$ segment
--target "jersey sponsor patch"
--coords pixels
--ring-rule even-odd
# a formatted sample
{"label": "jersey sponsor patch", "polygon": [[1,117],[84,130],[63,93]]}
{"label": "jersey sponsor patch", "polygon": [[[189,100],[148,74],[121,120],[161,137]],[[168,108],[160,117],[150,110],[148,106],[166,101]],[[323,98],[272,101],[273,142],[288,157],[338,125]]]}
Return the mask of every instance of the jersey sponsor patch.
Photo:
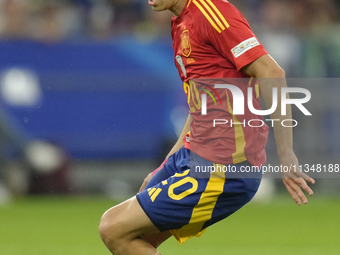
{"label": "jersey sponsor patch", "polygon": [[231,50],[231,51],[236,59],[237,58],[249,50],[255,47],[261,45],[255,37],[252,37],[242,42]]}

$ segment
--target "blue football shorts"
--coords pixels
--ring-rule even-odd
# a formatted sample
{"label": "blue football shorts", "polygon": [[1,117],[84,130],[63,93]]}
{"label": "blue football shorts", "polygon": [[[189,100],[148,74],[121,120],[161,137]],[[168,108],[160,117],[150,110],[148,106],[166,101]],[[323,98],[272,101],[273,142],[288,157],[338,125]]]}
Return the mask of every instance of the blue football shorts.
{"label": "blue football shorts", "polygon": [[[139,203],[144,211],[153,223],[161,232],[170,230],[179,243],[183,243],[194,236],[199,237],[207,227],[227,217],[239,209],[251,200],[257,191],[261,181],[262,175],[261,171],[249,173],[240,172],[241,169],[250,168],[251,164],[247,161],[234,165],[228,165],[223,168],[223,165],[215,164],[182,147],[181,149],[171,156],[161,170],[156,173],[149,182],[144,190],[136,196]],[[233,172],[228,172],[228,168],[232,167]],[[189,169],[195,164],[195,168]]]}

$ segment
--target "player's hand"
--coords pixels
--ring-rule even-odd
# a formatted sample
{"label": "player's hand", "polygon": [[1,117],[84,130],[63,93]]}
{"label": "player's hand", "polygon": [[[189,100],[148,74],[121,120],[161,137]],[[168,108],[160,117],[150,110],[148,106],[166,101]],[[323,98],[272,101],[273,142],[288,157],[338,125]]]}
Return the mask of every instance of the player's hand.
{"label": "player's hand", "polygon": [[164,165],[167,161],[167,157],[160,166],[155,170],[147,175],[147,176],[144,180],[140,188],[138,193],[139,193],[144,190],[146,186],[151,179],[159,170],[163,168]]}
{"label": "player's hand", "polygon": [[149,173],[145,179],[144,180],[140,188],[138,193],[139,193],[144,190],[146,186],[151,179],[153,175],[151,174],[153,173]]}
{"label": "player's hand", "polygon": [[287,166],[290,172],[282,172],[283,182],[287,189],[289,193],[298,206],[301,204],[301,200],[305,204],[309,203],[308,202],[307,198],[302,190],[306,191],[311,197],[314,194],[311,188],[307,184],[307,182],[314,184],[315,180],[302,172],[299,166],[298,160],[294,152],[286,154],[280,156],[280,161],[283,167]]}

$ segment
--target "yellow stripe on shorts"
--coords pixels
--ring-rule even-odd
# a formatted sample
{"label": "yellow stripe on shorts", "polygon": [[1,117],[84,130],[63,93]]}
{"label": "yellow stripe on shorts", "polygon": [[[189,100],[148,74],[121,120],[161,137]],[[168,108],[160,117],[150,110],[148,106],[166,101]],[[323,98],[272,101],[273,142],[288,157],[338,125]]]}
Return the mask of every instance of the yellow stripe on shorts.
{"label": "yellow stripe on shorts", "polygon": [[[170,231],[174,236],[177,240],[181,244],[188,240],[192,237],[195,236],[199,237],[205,230],[202,230],[204,223],[210,220],[218,198],[223,192],[224,188],[225,180],[225,174],[222,170],[221,172],[215,172],[211,173],[210,178],[207,184],[205,191],[202,193],[198,203],[193,209],[192,213],[191,218],[188,224],[177,230],[172,230]],[[224,165],[214,164],[215,169],[223,169]]]}

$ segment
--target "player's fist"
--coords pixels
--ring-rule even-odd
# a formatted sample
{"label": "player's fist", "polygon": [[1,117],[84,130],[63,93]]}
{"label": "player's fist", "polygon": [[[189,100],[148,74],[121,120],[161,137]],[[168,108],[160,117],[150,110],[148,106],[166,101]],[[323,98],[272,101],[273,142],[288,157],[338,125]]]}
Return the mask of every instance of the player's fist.
{"label": "player's fist", "polygon": [[153,176],[161,169],[162,169],[164,165],[167,161],[167,159],[165,159],[161,165],[155,170],[147,175],[147,176],[144,180],[139,190],[139,194],[143,189],[144,191],[144,189]]}
{"label": "player's fist", "polygon": [[153,176],[152,173],[149,173],[145,179],[144,180],[139,190],[139,193],[144,190],[144,189]]}

